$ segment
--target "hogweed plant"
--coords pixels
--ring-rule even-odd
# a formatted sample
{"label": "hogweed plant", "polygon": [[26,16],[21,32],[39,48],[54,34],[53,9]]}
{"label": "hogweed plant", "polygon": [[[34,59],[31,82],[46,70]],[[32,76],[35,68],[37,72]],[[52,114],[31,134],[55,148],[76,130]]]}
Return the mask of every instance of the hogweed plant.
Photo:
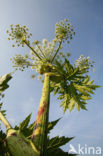
{"label": "hogweed plant", "polygon": [[[4,155],[6,154],[14,156],[49,156],[53,155],[55,156],[59,155],[61,156],[74,155],[62,151],[59,147],[70,141],[73,138],[57,137],[50,139],[48,135],[50,131],[57,123],[59,119],[50,123],[49,120],[50,96],[50,93],[53,92],[58,95],[58,99],[62,101],[60,105],[65,113],[66,110],[72,111],[76,105],[78,111],[81,109],[87,110],[86,106],[87,100],[91,99],[91,95],[99,86],[95,85],[93,80],[91,80],[88,74],[89,70],[93,65],[93,63],[88,57],[84,57],[81,55],[79,59],[75,61],[74,65],[71,64],[69,60],[70,53],[62,53],[64,44],[68,44],[75,34],[74,29],[67,19],[56,24],[55,38],[51,41],[44,39],[41,41],[34,40],[31,45],[29,38],[33,35],[28,31],[29,29],[25,26],[15,25],[11,25],[9,30],[7,30],[8,36],[9,34],[8,40],[13,40],[14,42],[12,46],[22,46],[22,47],[26,46],[30,49],[30,53],[24,55],[17,54],[11,59],[13,63],[13,67],[18,70],[24,71],[26,67],[35,70],[39,74],[39,78],[43,84],[43,89],[37,116],[36,120],[33,124],[29,125],[31,115],[28,116],[19,126],[15,126],[13,129],[1,111],[0,118],[6,127],[7,131],[6,138],[3,140],[2,138],[2,145],[5,150]],[[6,86],[9,79],[5,78]],[[0,80],[2,87],[4,80]],[[32,78],[36,77],[32,74]],[[11,79],[11,74],[8,74],[10,77]]]}

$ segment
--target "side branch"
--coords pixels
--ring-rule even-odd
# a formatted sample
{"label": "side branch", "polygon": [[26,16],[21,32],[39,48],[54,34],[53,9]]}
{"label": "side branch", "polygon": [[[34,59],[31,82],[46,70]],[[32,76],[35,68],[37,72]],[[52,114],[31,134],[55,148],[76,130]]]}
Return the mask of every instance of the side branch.
{"label": "side branch", "polygon": [[45,54],[43,52],[39,46],[37,45],[38,48],[43,56],[46,58]]}
{"label": "side branch", "polygon": [[0,111],[0,119],[7,129],[12,128],[10,124],[7,120]]}
{"label": "side branch", "polygon": [[26,41],[27,40],[23,41],[34,53],[41,61],[42,59],[41,58],[37,53]]}
{"label": "side branch", "polygon": [[57,49],[51,61],[52,63],[55,58],[60,48],[62,42],[62,38]]}

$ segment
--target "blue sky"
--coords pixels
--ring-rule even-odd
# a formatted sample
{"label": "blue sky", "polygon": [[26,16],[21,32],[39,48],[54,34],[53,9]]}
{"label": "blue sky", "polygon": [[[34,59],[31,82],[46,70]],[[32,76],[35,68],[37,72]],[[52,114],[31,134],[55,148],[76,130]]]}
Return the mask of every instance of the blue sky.
{"label": "blue sky", "polygon": [[[66,46],[65,50],[71,52],[71,57],[70,59],[72,62],[76,59],[82,54],[85,56],[90,56],[95,62],[95,72],[90,72],[91,78],[95,80],[96,83],[103,86],[103,42],[103,0],[39,0],[0,0],[0,75],[13,71],[12,64],[9,59],[16,53],[24,54],[25,52],[29,52],[29,48],[11,48],[12,43],[7,40],[7,36],[6,31],[9,27],[10,24],[18,24],[25,25],[30,28],[30,30],[33,35],[32,40],[41,40],[45,38],[51,41],[55,34],[55,23],[62,19],[68,18],[73,25],[76,31],[76,35],[68,47]],[[78,143],[90,145],[101,146],[103,147],[103,121],[103,87],[97,90],[95,95],[93,95],[93,99],[89,101],[87,107],[89,111],[82,111],[78,113],[75,109],[71,114],[67,111],[64,115],[60,107],[60,102],[56,100],[56,97],[51,96],[50,115],[50,120],[54,120],[62,116],[64,116],[52,132],[50,136],[61,135],[70,136],[75,136],[75,138],[71,143],[76,147]],[[5,93],[4,105],[3,108],[7,110],[7,116],[12,125],[18,124],[31,112],[33,112],[32,121],[34,120],[36,116],[41,94],[42,88],[42,84],[36,79],[32,81],[30,77],[33,71],[27,70],[24,72],[17,71],[10,83],[10,87]],[[66,150],[70,149],[68,143],[64,148]]]}

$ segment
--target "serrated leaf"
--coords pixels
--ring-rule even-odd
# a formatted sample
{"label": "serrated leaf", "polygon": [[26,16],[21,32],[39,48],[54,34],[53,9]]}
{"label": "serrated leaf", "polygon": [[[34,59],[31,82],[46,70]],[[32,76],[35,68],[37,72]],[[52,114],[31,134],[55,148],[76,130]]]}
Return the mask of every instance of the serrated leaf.
{"label": "serrated leaf", "polygon": [[61,100],[64,98],[64,95],[61,95],[57,98]]}
{"label": "serrated leaf", "polygon": [[79,68],[75,68],[77,69],[73,69],[75,70],[67,77],[69,81],[70,80],[73,80],[79,76],[75,76],[78,74]]}
{"label": "serrated leaf", "polygon": [[47,149],[49,152],[52,151],[53,151],[61,146],[65,145],[67,143],[71,140],[73,139],[73,137],[71,138],[67,138],[63,136],[64,137],[57,137],[59,136],[55,137],[49,140],[47,146],[48,144]]}
{"label": "serrated leaf", "polygon": [[22,131],[26,129],[27,128],[31,118],[31,114],[29,114],[26,118],[26,119],[21,122],[19,127],[20,131]]}
{"label": "serrated leaf", "polygon": [[6,110],[2,110],[0,111],[3,115],[4,117],[6,114]]}
{"label": "serrated leaf", "polygon": [[78,103],[76,103],[76,107],[78,111],[80,111],[80,107]]}
{"label": "serrated leaf", "polygon": [[63,106],[63,111],[65,114],[66,109],[67,111],[68,106],[67,99],[66,101],[65,97],[61,103],[62,108]]}
{"label": "serrated leaf", "polygon": [[91,98],[91,96],[87,96],[83,95],[82,94],[81,99],[86,100],[90,100]]}
{"label": "serrated leaf", "polygon": [[66,71],[63,70],[63,68],[64,68],[62,64],[60,62],[56,61],[56,69],[60,75],[61,74]]}
{"label": "serrated leaf", "polygon": [[72,111],[75,105],[75,101],[72,97],[68,106],[69,110]]}
{"label": "serrated leaf", "polygon": [[88,86],[93,90],[97,89],[95,88],[100,88],[101,86],[93,84]]}
{"label": "serrated leaf", "polygon": [[2,110],[2,108],[1,110],[3,103],[0,103],[0,111],[3,115],[4,117],[6,114],[6,110]]}
{"label": "serrated leaf", "polygon": [[11,74],[6,74],[0,77],[0,93],[1,93],[6,89],[9,87],[8,82],[12,77]]}
{"label": "serrated leaf", "polygon": [[87,109],[85,105],[81,105],[81,109],[86,110],[87,110]]}
{"label": "serrated leaf", "polygon": [[54,151],[50,152],[48,150],[47,155],[50,156],[76,156],[76,154],[70,154],[67,152],[65,152],[59,148]]}
{"label": "serrated leaf", "polygon": [[70,63],[69,60],[65,59],[64,65],[67,72],[69,74],[73,72],[73,67]]}
{"label": "serrated leaf", "polygon": [[89,82],[90,78],[88,75],[84,80],[83,83],[86,84]]}
{"label": "serrated leaf", "polygon": [[55,87],[54,91],[54,95],[56,95],[56,93],[57,93],[59,88],[57,87]]}
{"label": "serrated leaf", "polygon": [[70,112],[71,111],[72,111],[75,105],[76,105],[78,112],[81,109],[85,109],[86,111],[86,105],[85,107],[86,101],[91,99],[91,94],[94,94],[94,90],[97,90],[95,89],[101,87],[96,85],[95,85],[93,80],[90,81],[90,77],[87,74],[89,70],[86,69],[88,68],[83,68],[83,70],[81,70],[81,68],[74,66],[71,65],[69,61],[65,58],[63,62],[64,63],[57,62],[55,66],[55,70],[57,71],[58,76],[60,75],[62,79],[61,80],[58,86],[58,83],[54,82],[52,83],[51,81],[52,87],[52,92],[53,90],[55,94],[59,94],[58,99],[62,100],[61,101],[61,105],[60,105],[61,107],[62,105],[64,113],[69,107]]}
{"label": "serrated leaf", "polygon": [[51,132],[49,131],[52,130],[57,123],[58,123],[61,118],[58,119],[54,121],[50,122],[49,121],[47,133]]}
{"label": "serrated leaf", "polygon": [[92,80],[87,83],[89,85],[93,84],[94,80]]}
{"label": "serrated leaf", "polygon": [[[86,94],[86,91],[87,92],[92,93],[90,94],[94,94],[94,93],[90,87],[91,86],[83,85],[74,84],[74,87],[80,92],[84,94]],[[87,94],[90,95],[88,93]]]}
{"label": "serrated leaf", "polygon": [[34,121],[33,123],[28,126],[29,129],[33,130],[35,123]]}

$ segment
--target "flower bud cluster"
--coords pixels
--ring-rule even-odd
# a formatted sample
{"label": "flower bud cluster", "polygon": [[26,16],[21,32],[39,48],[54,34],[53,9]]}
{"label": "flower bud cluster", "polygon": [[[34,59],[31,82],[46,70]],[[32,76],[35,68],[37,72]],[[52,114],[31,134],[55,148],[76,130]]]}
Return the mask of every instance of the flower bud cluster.
{"label": "flower bud cluster", "polygon": [[59,40],[63,40],[63,43],[66,39],[67,43],[69,43],[69,38],[70,40],[74,37],[72,36],[75,35],[74,29],[72,25],[69,23],[68,19],[63,20],[65,21],[61,21],[58,23],[56,23],[56,38]]}
{"label": "flower bud cluster", "polygon": [[31,65],[30,61],[28,61],[27,53],[25,56],[19,55],[21,54],[17,54],[12,58],[11,58],[13,65],[14,63],[13,67],[17,70],[19,67],[19,70],[23,71],[25,68],[26,66],[26,68],[30,66]]}
{"label": "flower bud cluster", "polygon": [[14,45],[20,46],[21,45],[23,47],[25,43],[24,42],[24,41],[28,41],[29,39],[32,35],[32,34],[28,32],[30,30],[25,26],[21,26],[18,24],[16,25],[10,25],[10,30],[8,30],[6,31],[8,35],[9,35],[8,40],[15,40],[15,43],[11,46],[14,47],[16,46]]}
{"label": "flower bud cluster", "polygon": [[79,69],[84,69],[88,71],[89,67],[93,67],[94,60],[93,62],[92,60],[91,62],[90,57],[83,57],[83,55],[81,55],[78,60],[75,61],[75,66],[81,68]]}

